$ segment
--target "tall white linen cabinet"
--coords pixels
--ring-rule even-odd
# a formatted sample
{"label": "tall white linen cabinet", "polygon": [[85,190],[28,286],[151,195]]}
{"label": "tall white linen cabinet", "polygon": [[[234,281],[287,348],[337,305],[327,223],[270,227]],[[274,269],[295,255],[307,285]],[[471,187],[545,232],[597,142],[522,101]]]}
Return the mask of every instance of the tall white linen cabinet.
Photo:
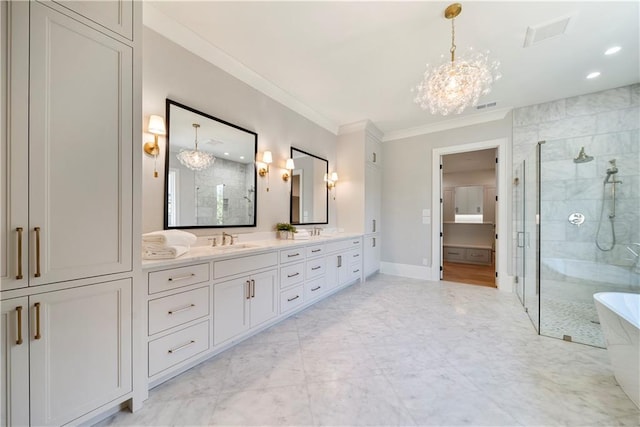
{"label": "tall white linen cabinet", "polygon": [[1,245],[1,425],[59,425],[87,421],[106,410],[127,402],[136,407],[134,388],[138,387],[133,368],[136,340],[136,285],[140,277],[140,178],[142,126],[141,107],[141,3],[130,0],[111,1],[1,1],[2,72],[1,99]]}

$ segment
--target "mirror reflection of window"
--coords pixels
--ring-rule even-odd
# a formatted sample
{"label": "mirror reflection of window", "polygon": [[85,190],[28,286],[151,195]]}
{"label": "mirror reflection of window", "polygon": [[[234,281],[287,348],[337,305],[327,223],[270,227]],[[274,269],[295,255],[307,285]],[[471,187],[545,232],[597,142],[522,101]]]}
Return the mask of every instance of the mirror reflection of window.
{"label": "mirror reflection of window", "polygon": [[173,168],[169,170],[167,181],[167,208],[168,222],[169,226],[175,226],[178,222],[178,211],[177,207],[178,205],[176,187],[177,189],[178,174],[178,170]]}

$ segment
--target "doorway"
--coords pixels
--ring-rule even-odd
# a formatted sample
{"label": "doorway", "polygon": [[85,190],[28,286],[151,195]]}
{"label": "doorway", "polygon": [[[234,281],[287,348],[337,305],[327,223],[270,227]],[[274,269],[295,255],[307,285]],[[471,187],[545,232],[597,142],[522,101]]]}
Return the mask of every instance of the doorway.
{"label": "doorway", "polygon": [[[507,273],[508,255],[507,245],[508,227],[507,215],[508,195],[505,186],[500,184],[506,182],[507,162],[499,159],[506,159],[508,140],[504,138],[493,140],[432,149],[433,172],[432,185],[433,206],[432,231],[432,280],[442,280],[446,277],[451,280],[496,287],[503,290],[512,291],[512,284]],[[493,165],[474,168],[478,170],[485,169],[482,173],[476,172],[465,178],[460,178],[465,174],[445,177],[442,159],[453,154],[478,160],[481,154],[491,161]],[[456,191],[461,199],[456,217]],[[468,200],[468,205],[463,205],[461,200]],[[464,210],[465,206],[472,209]]]}
{"label": "doorway", "polygon": [[497,152],[496,148],[441,155],[442,172],[441,177],[442,201],[442,280],[492,287],[496,287],[495,274],[495,240],[496,168]]}

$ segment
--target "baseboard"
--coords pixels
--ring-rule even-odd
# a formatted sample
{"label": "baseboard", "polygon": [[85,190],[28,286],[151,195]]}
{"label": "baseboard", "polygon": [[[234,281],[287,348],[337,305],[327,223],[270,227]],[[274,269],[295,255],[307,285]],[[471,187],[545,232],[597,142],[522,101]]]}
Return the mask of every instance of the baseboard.
{"label": "baseboard", "polygon": [[423,266],[402,264],[385,262],[381,262],[380,267],[380,272],[383,274],[398,276],[416,279],[428,280],[432,280],[432,269],[429,267]]}

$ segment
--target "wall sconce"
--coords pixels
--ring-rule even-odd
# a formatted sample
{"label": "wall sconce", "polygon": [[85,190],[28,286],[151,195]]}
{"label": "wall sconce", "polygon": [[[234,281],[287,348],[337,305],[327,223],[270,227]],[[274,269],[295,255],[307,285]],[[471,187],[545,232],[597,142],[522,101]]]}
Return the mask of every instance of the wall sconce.
{"label": "wall sconce", "polygon": [[335,187],[336,183],[338,180],[338,176],[337,172],[333,172],[329,175],[325,174],[324,180],[327,182],[327,187],[330,191],[331,190]]}
{"label": "wall sconce", "polygon": [[[268,181],[269,167],[269,165],[273,162],[272,153],[269,151],[264,151],[262,161],[266,166],[267,167],[262,167],[258,170],[259,176],[264,177],[266,176]],[[267,188],[266,190],[268,193],[269,189],[269,183],[267,180]]]}
{"label": "wall sconce", "polygon": [[286,169],[289,171],[282,175],[283,181],[287,182],[292,174],[292,170],[295,169],[294,160],[290,158],[286,160],[285,170]]}
{"label": "wall sconce", "polygon": [[158,177],[157,166],[157,158],[160,151],[158,143],[158,139],[159,135],[166,135],[166,129],[164,119],[162,116],[156,115],[150,115],[148,125],[147,131],[154,135],[154,142],[146,142],[143,147],[146,154],[154,157],[154,177],[157,178]]}

